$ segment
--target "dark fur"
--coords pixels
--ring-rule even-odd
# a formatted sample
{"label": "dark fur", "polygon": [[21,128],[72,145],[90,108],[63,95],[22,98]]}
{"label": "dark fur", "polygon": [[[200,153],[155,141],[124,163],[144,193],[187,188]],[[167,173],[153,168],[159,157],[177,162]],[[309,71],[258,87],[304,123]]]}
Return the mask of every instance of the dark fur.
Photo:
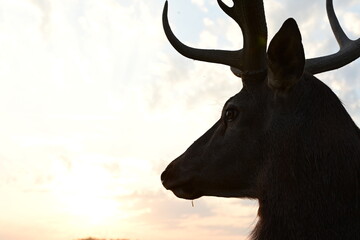
{"label": "dark fur", "polygon": [[[266,168],[263,172],[259,182],[261,191],[259,195],[259,221],[252,235],[254,240],[291,239],[297,240],[312,239],[324,240],[337,239],[360,239],[360,144],[359,129],[348,114],[337,97],[328,87],[313,76],[305,75],[296,88],[296,96],[287,99],[278,110],[266,135],[264,143],[267,147],[265,151]],[[295,104],[299,107],[291,119],[282,118],[284,109]],[[275,98],[274,102],[282,102]]]}

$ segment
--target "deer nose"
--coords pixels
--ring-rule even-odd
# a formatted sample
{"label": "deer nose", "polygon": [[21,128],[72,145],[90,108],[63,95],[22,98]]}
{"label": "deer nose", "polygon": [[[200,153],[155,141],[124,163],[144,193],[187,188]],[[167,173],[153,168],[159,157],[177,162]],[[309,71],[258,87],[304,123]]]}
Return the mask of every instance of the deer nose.
{"label": "deer nose", "polygon": [[176,168],[176,163],[181,159],[182,155],[181,155],[174,160],[168,164],[168,165],[162,173],[160,177],[161,179],[161,181],[165,188],[166,188],[166,181],[171,181],[170,178],[171,180],[174,176],[176,171],[177,166]]}
{"label": "deer nose", "polygon": [[160,179],[161,177],[161,181],[163,185],[166,177],[167,172],[166,174],[166,170],[165,169],[162,173]]}
{"label": "deer nose", "polygon": [[161,181],[165,188],[166,188],[166,180],[170,178],[171,178],[171,172],[174,164],[172,163],[174,162],[171,162],[162,173],[160,179],[161,177]]}
{"label": "deer nose", "polygon": [[181,165],[181,162],[179,162],[180,158],[179,156],[178,158],[171,162],[166,168],[161,175],[161,181],[164,187],[169,190],[169,189],[173,188],[182,183],[184,178],[187,177],[187,174],[183,174],[187,172],[188,171],[183,171],[183,170],[180,165]]}

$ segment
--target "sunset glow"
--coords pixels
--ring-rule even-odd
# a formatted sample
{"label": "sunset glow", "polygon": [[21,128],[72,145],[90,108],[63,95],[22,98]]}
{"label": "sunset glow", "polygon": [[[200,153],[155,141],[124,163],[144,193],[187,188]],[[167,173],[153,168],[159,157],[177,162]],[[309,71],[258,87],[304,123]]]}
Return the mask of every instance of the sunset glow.
{"label": "sunset glow", "polygon": [[[202,198],[195,200],[193,208],[190,201],[179,199],[161,185],[160,174],[170,161],[178,156],[216,121],[226,100],[239,91],[242,82],[230,72],[228,67],[197,62],[185,58],[172,49],[163,32],[161,22],[162,1],[134,0],[0,0],[0,113],[2,123],[0,129],[0,240],[73,240],[91,236],[103,239],[158,240],[206,239],[241,240],[246,238],[256,222],[257,202],[238,199]],[[227,49],[239,48],[242,44],[239,29],[218,7],[216,1],[184,0],[169,0],[169,16],[172,27],[179,37],[191,46]],[[325,15],[325,1],[264,0],[271,38],[285,19],[292,15],[299,22],[307,56],[317,56],[338,51]],[[338,71],[327,73],[320,76],[338,95],[359,126],[360,120],[360,60]],[[360,4],[354,0],[334,0],[335,8],[346,31],[354,38],[360,37]],[[300,14],[299,5],[305,10]]]}

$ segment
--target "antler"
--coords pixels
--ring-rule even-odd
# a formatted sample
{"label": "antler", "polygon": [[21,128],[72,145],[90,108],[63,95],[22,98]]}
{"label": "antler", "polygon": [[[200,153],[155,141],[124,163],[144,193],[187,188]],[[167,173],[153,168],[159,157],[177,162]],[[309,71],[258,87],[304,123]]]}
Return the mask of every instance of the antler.
{"label": "antler", "polygon": [[264,9],[262,0],[233,0],[234,4],[234,7],[229,7],[220,0],[217,2],[224,12],[236,21],[240,27],[243,33],[244,45],[243,49],[235,51],[199,49],[192,48],[180,42],[173,33],[169,25],[167,16],[168,4],[166,0],[163,12],[163,25],[165,33],[169,41],[178,52],[187,57],[196,60],[224,64],[230,66],[233,72],[238,76],[244,78],[247,73],[254,73],[266,71],[266,56],[267,30]]}
{"label": "antler", "polygon": [[305,71],[314,74],[320,73],[336,69],[344,66],[355,60],[360,57],[360,38],[356,40],[350,40],[344,32],[340,25],[335,13],[332,0],[327,0],[326,5],[327,13],[332,30],[339,45],[340,49],[338,52],[330,55],[316,58],[308,59],[306,61],[305,67]]}

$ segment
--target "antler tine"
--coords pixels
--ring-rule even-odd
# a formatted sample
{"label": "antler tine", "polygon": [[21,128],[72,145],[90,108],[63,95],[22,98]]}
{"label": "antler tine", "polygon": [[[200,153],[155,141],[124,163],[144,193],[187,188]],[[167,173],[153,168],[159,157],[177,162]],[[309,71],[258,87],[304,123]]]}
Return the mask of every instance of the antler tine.
{"label": "antler tine", "polygon": [[169,41],[174,48],[181,54],[186,57],[196,60],[215,63],[224,64],[233,67],[237,68],[242,69],[242,61],[241,63],[242,55],[242,50],[234,51],[221,50],[199,49],[193,48],[186,45],[179,41],[173,33],[171,29],[169,24],[167,15],[168,9],[168,2],[166,1],[164,6],[162,18],[164,31]]}
{"label": "antler tine", "polygon": [[332,30],[337,41],[339,45],[339,46],[343,46],[350,41],[351,41],[347,36],[341,27],[334,10],[334,8],[332,0],[327,0],[326,3],[326,7],[327,13]]}
{"label": "antler tine", "polygon": [[233,8],[228,7],[227,5],[220,0],[217,0],[218,4],[223,11],[228,15],[233,18],[234,14]]}
{"label": "antler tine", "polygon": [[244,77],[245,73],[252,72],[261,72],[266,70],[266,52],[267,32],[264,9],[262,0],[234,0],[234,6],[230,8],[220,0],[217,1],[223,11],[235,20],[243,31],[244,45],[243,49],[235,51],[197,49],[189,47],[179,41],[173,33],[169,25],[167,16],[168,4],[166,0],[163,13],[163,25],[166,36],[172,45],[178,52],[187,57],[197,60],[223,64],[230,66],[232,70],[237,76]]}
{"label": "antler tine", "polygon": [[267,33],[267,29],[264,10],[263,1],[261,0],[233,0],[233,7],[229,7],[220,0],[217,0],[219,5],[223,11],[237,22],[241,29],[243,34],[244,44],[243,50],[244,52],[243,57],[244,69],[238,69],[241,71],[255,71],[264,70],[266,67],[266,55]]}
{"label": "antler tine", "polygon": [[335,13],[332,0],[326,0],[326,6],[328,18],[333,32],[336,39],[338,43],[340,48],[338,52],[330,55],[316,58],[308,59],[306,61],[305,67],[305,71],[314,74],[320,73],[333,70],[344,66],[355,60],[360,57],[360,38],[356,40],[350,40],[342,29],[338,20]]}

